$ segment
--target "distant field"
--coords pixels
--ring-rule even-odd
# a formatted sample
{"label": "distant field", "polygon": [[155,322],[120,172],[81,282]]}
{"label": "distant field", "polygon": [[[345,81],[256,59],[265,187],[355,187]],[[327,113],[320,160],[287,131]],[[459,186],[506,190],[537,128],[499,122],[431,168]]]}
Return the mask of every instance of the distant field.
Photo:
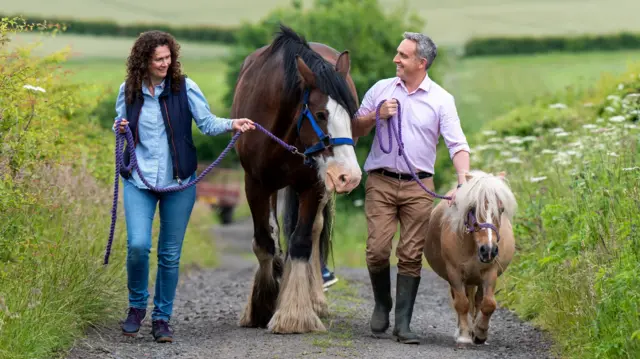
{"label": "distant field", "polygon": [[[472,35],[524,35],[595,33],[617,32],[621,30],[640,31],[638,0],[475,0],[451,0],[447,2],[436,0],[406,0],[410,11],[417,11],[428,23],[425,29],[439,44],[459,45]],[[274,7],[290,5],[290,0],[243,0],[229,1],[215,0],[207,2],[196,0],[169,1],[165,0],[139,0],[133,3],[122,0],[23,0],[19,1],[4,1],[0,12],[11,14],[19,13],[48,16],[107,19],[125,23],[140,22],[162,22],[185,25],[237,25],[243,21],[255,21],[261,18]],[[382,4],[390,8],[401,3],[401,0],[381,0]],[[314,1],[304,0],[303,4],[311,5]]]}
{"label": "distant field", "polygon": [[[33,34],[20,34],[12,37],[10,46],[21,45],[38,41],[42,41],[42,45],[38,47],[36,54],[41,55],[64,49],[69,45],[72,58],[77,59],[126,59],[135,40],[134,38],[111,37],[97,37],[66,34],[53,37]],[[222,45],[214,44],[193,43],[181,41],[181,53],[185,58],[192,59],[216,58],[228,54],[228,47]]]}
{"label": "distant field", "polygon": [[519,105],[529,103],[533,98],[556,92],[570,86],[577,88],[589,87],[600,78],[603,73],[622,74],[632,62],[640,62],[640,51],[625,51],[623,52],[599,52],[579,54],[556,54],[529,56],[507,56],[466,59],[456,62],[446,75],[442,85],[455,96],[461,120],[466,131],[475,131],[484,123],[506,112]]}

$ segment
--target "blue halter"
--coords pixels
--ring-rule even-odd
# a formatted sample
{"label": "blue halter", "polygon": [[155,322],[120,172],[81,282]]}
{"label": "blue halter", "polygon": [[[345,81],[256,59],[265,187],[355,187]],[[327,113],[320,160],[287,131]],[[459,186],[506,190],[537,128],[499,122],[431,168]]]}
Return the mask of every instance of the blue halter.
{"label": "blue halter", "polygon": [[354,145],[354,142],[352,138],[332,138],[329,134],[325,134],[319,126],[313,115],[309,109],[309,97],[310,93],[308,89],[306,89],[303,96],[303,109],[298,120],[297,125],[298,136],[300,136],[300,130],[305,117],[308,119],[319,139],[319,141],[305,150],[304,154],[306,158],[304,163],[309,165],[312,161],[310,155],[324,150],[333,146],[344,145]]}

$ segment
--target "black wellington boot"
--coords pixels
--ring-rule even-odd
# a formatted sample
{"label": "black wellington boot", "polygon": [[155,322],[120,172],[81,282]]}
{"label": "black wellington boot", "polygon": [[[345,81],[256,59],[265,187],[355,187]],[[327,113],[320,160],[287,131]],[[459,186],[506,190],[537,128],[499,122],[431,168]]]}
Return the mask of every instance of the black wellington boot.
{"label": "black wellington boot", "polygon": [[390,267],[388,266],[380,271],[374,273],[370,271],[369,272],[375,300],[375,306],[371,317],[370,326],[372,333],[375,335],[384,333],[389,327],[389,314],[393,306],[390,288],[391,290],[390,277]]}
{"label": "black wellington boot", "polygon": [[397,276],[396,298],[395,317],[395,326],[393,331],[393,335],[397,341],[407,344],[419,344],[419,336],[411,331],[410,326],[415,300],[421,277],[412,277],[399,274]]}

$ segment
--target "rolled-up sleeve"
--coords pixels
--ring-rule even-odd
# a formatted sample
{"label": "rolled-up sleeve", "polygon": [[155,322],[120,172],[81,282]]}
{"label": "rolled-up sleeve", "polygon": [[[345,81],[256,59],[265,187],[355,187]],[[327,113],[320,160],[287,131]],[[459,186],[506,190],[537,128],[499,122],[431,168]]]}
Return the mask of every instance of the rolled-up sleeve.
{"label": "rolled-up sleeve", "polygon": [[[113,131],[116,132],[115,123],[115,121],[120,120],[118,119],[126,118],[126,108],[124,92],[125,88],[125,83],[122,83],[119,89],[119,91],[117,97],[115,106],[116,114],[112,128]],[[127,119],[128,122],[131,119]]]}
{"label": "rolled-up sleeve", "polygon": [[357,113],[358,117],[367,115],[373,111],[374,111],[376,107],[375,102],[375,96],[376,88],[378,84],[376,84],[368,90],[363,97],[361,105]]}
{"label": "rolled-up sleeve", "polygon": [[211,113],[209,105],[206,99],[196,83],[189,78],[186,78],[187,91],[189,106],[197,126],[203,134],[213,136],[232,130],[232,120],[226,118],[218,117]]}
{"label": "rolled-up sleeve", "polygon": [[457,152],[462,151],[470,152],[470,150],[466,137],[463,132],[453,96],[446,96],[440,107],[440,131],[442,136],[449,151],[450,158],[452,159]]}

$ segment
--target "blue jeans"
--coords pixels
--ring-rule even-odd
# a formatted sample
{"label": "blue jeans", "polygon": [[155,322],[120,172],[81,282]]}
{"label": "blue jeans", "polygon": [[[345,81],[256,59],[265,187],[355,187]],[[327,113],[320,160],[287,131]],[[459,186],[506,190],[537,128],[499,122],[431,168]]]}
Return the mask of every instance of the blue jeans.
{"label": "blue jeans", "polygon": [[149,255],[152,244],[152,223],[158,202],[160,214],[160,229],[157,247],[158,264],[154,300],[154,309],[152,313],[152,320],[162,319],[166,321],[170,320],[179,274],[179,264],[183,241],[187,226],[196,198],[196,185],[179,192],[163,193],[155,193],[145,189],[141,189],[124,179],[124,204],[127,232],[127,265],[129,300],[129,306],[141,309],[146,309],[148,299]]}

